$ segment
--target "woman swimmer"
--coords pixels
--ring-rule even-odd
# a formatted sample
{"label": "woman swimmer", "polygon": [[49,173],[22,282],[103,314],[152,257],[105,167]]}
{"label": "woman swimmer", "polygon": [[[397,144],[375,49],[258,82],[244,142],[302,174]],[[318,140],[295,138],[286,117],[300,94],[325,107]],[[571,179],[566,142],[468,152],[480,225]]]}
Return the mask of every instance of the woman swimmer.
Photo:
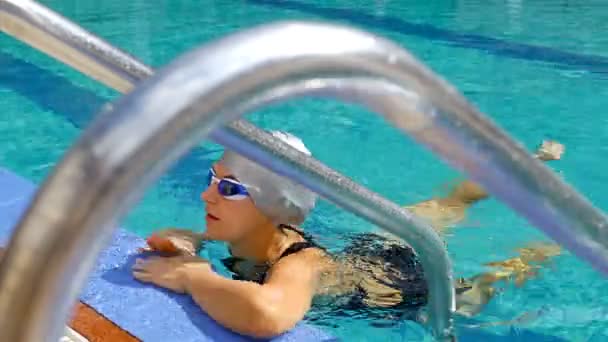
{"label": "woman swimmer", "polygon": [[[138,259],[133,267],[133,274],[138,280],[190,295],[201,308],[219,323],[239,333],[259,337],[275,336],[288,330],[304,317],[316,295],[328,295],[346,299],[344,305],[351,309],[380,308],[398,313],[409,307],[413,313],[426,304],[427,289],[422,270],[412,249],[398,241],[372,233],[362,234],[340,254],[344,257],[332,256],[296,226],[302,223],[315,204],[316,196],[305,188],[277,175],[231,151],[226,151],[223,156],[210,170],[207,189],[201,195],[205,204],[207,229],[203,234],[181,229],[169,229],[156,233],[148,239],[149,249],[170,252],[169,256],[152,256],[145,259]],[[467,315],[475,314],[495,295],[491,285],[495,281],[521,275],[524,281],[532,275],[536,266],[530,265],[531,261],[541,262],[558,252],[541,248],[527,249],[527,259],[522,257],[491,265],[503,267],[501,272],[483,274],[466,280],[461,279],[456,283],[458,311]],[[232,280],[215,273],[208,261],[196,256],[203,240],[225,241],[228,245],[231,257],[222,261],[234,275]],[[283,132],[271,133],[305,154],[311,154],[298,138]],[[456,190],[453,197],[467,206],[473,202]],[[440,204],[453,202],[436,200]],[[431,218],[441,216],[434,213]]]}

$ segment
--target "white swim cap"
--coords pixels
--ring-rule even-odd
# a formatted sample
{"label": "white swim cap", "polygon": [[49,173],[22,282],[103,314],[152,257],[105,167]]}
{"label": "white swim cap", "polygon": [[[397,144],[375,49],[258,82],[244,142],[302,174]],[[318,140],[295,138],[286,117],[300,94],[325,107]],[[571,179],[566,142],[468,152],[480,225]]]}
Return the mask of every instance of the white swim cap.
{"label": "white swim cap", "polygon": [[[222,164],[246,187],[256,206],[276,224],[287,224],[298,225],[302,223],[313,208],[317,198],[316,194],[305,187],[287,178],[278,175],[264,167],[230,150],[226,150],[221,160]],[[301,152],[310,156],[311,152],[307,149],[302,140],[291,134],[280,131],[272,131],[271,134]]]}

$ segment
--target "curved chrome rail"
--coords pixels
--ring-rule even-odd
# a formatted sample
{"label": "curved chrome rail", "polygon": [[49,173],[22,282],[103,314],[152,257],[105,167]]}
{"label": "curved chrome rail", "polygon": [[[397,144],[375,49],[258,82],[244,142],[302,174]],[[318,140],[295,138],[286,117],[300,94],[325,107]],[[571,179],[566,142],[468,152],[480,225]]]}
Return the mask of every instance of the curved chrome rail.
{"label": "curved chrome rail", "polygon": [[132,89],[134,84],[152,74],[152,69],[126,53],[114,47],[102,39],[94,36],[60,15],[34,1],[26,0],[0,0],[0,29],[6,33],[12,35],[53,57],[79,70],[112,88],[124,93]]}
{"label": "curved chrome rail", "polygon": [[[132,192],[101,186],[112,179],[106,177],[114,172],[118,185],[136,184],[141,187],[150,182],[176,155],[165,155],[143,179],[133,176],[138,172],[146,174],[141,165],[137,171],[121,169],[120,162],[128,159],[129,154],[134,160],[153,160],[146,152],[164,150],[165,151],[183,151],[192,140],[176,146],[168,141],[178,131],[188,131],[191,140],[210,130],[210,122],[215,124],[223,120],[209,114],[223,105],[228,114],[249,109],[250,106],[290,96],[289,91],[304,93],[332,91],[387,111],[384,114],[399,127],[440,154],[458,168],[466,171],[491,192],[528,218],[555,239],[605,273],[607,269],[606,217],[485,119],[453,90],[422,67],[409,55],[387,42],[353,30],[328,25],[282,24],[285,30],[300,37],[310,28],[311,40],[295,39],[280,32],[280,24],[259,28],[223,40],[209,47],[183,57],[167,70],[121,102],[110,116],[96,123],[66,158],[57,171],[42,189],[27,216],[23,220],[11,244],[0,278],[0,313],[15,317],[7,304],[37,304],[29,313],[37,314],[33,320],[18,316],[18,327],[1,325],[3,334],[5,331],[16,333],[14,340],[30,328],[42,338],[44,332],[59,323],[44,311],[45,304],[59,303],[59,308],[65,309],[65,300],[75,298],[74,291],[103,243],[85,249],[84,244],[95,239],[95,225],[104,222],[102,214],[116,213],[121,204],[131,204],[134,198],[125,197],[121,203],[107,203],[107,198]],[[266,147],[233,132],[225,135],[227,147],[239,149],[238,141],[249,143],[243,146],[241,152],[284,175],[291,176],[320,192],[327,185],[305,170],[290,169],[287,165],[299,164],[298,155],[278,143],[266,140]],[[81,232],[75,236],[76,241],[60,252],[52,247],[62,247],[57,234],[43,234],[53,238],[48,242],[37,236],[32,226],[47,214],[51,224],[59,224],[62,219],[69,219],[68,225],[87,221]],[[131,137],[140,142],[148,141],[150,144],[141,151],[129,141],[112,152],[111,139],[125,130],[117,126],[120,122],[136,128],[135,122],[155,112],[162,113],[155,123],[144,119],[139,125],[155,124],[148,126],[150,135]],[[41,246],[43,260],[51,260],[56,271],[62,271],[56,279],[49,275],[30,273],[28,279],[39,281],[36,285],[19,289],[19,279],[4,271],[25,274],[35,268],[33,253],[23,252],[23,247]],[[185,87],[189,99],[197,99],[197,107],[180,100],[181,114],[162,107],[162,102],[155,102],[151,94],[168,97],[177,88],[162,89],[156,82],[162,81]],[[86,183],[86,177],[95,178],[96,189],[107,197],[95,212],[85,212],[93,209],[93,198],[87,195],[84,202],[73,197],[61,184]],[[376,82],[398,89],[401,95],[413,96],[403,91],[410,84],[418,101],[404,103],[400,95],[388,96],[382,100],[361,92],[355,83]],[[281,64],[270,66],[259,59],[263,54],[263,43],[275,43],[279,37],[293,44],[298,40],[310,50],[289,47],[307,57],[302,59],[286,49],[269,60]],[[59,196],[66,202],[73,201],[83,205],[71,218],[59,218],[55,212],[45,212],[44,200]],[[233,59],[234,67],[226,71],[234,82],[237,78],[244,83],[222,83],[212,69]],[[66,293],[56,287],[66,281],[65,266],[73,265],[80,275]],[[221,58],[197,61],[195,57],[219,52],[224,45],[246,43]],[[268,90],[239,103],[238,92],[256,95],[257,86],[266,86]],[[355,209],[361,209],[364,217],[375,213],[357,201],[351,201]],[[205,80],[188,79],[189,72],[206,71]],[[260,79],[258,74],[245,72],[256,64],[268,79]],[[47,286],[50,290],[29,301],[23,299]],[[163,121],[175,130],[168,134],[162,134],[159,121]],[[129,119],[125,107],[146,110]],[[409,219],[407,212],[400,211],[388,219]],[[300,83],[291,87],[281,86],[291,76]],[[93,137],[108,138],[100,145],[91,145]],[[257,41],[251,35],[266,32],[275,36],[260,37]],[[113,163],[101,165],[99,157],[117,157],[108,159]],[[362,76],[355,82],[345,82],[352,74]],[[244,63],[240,55],[259,58]],[[160,141],[151,141],[153,131],[160,136]],[[86,255],[85,263],[78,265],[75,260]],[[274,155],[277,150],[286,154],[277,159]],[[306,44],[315,40],[324,47]],[[200,123],[196,129],[185,124]],[[403,231],[398,228],[395,233],[403,237]],[[148,106],[160,103],[159,110]],[[379,221],[391,225],[385,217]],[[211,121],[201,123],[203,116]],[[526,208],[530,202],[538,206]],[[101,236],[108,237],[107,228]],[[324,74],[333,78],[321,79]],[[59,298],[48,298],[55,293]],[[6,1],[0,1],[0,10]]]}
{"label": "curved chrome rail", "polygon": [[[10,18],[10,22],[5,20],[0,28],[35,47],[122,92],[128,91],[136,81],[152,74],[152,69],[40,5],[29,1],[0,1],[0,19]],[[380,224],[395,211],[405,212],[407,222],[401,221],[388,228],[397,235],[404,237],[420,255],[426,270],[431,296],[429,305],[433,330],[437,336],[449,338],[451,331],[451,313],[454,307],[451,273],[448,257],[442,243],[430,229],[413,220],[408,212],[355,183],[312,158],[302,157],[307,165],[300,165],[301,171],[309,173],[305,178],[310,187],[341,206]],[[246,151],[261,158],[272,159],[286,154],[292,148],[273,144],[273,138],[245,121],[237,121],[225,127],[216,129],[212,135],[215,140],[240,152]],[[267,93],[262,93],[246,106],[255,106],[289,97],[289,92],[308,88],[315,92],[315,87],[292,84]],[[348,87],[357,92],[364,92],[376,85],[365,79],[352,79]],[[394,88],[385,101],[383,91],[377,92],[375,101],[379,104],[395,103],[389,98],[396,95],[413,96]],[[343,80],[329,79],[325,82],[331,87],[339,87]],[[28,312],[37,311],[28,309],[28,305],[12,303],[4,307],[20,307]],[[410,226],[410,230],[404,232],[396,231],[397,225]],[[8,338],[11,330],[1,329],[3,338]],[[44,304],[49,309],[57,311],[58,308]],[[35,331],[26,328],[34,337]],[[3,304],[0,297],[0,311]],[[344,192],[351,195],[343,197]],[[14,308],[12,315],[16,319]]]}

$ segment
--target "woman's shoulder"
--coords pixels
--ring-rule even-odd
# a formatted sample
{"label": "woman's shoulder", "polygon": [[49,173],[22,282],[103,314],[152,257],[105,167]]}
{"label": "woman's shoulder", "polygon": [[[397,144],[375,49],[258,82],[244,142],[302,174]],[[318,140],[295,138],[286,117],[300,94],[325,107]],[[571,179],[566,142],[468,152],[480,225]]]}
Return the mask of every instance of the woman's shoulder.
{"label": "woman's shoulder", "polygon": [[329,265],[331,265],[333,260],[326,250],[316,244],[306,240],[294,242],[289,245],[289,246],[281,255],[275,264],[276,266],[285,267],[293,267],[299,271],[303,268],[312,269],[324,269]]}
{"label": "woman's shoulder", "polygon": [[287,257],[298,256],[306,258],[326,258],[329,256],[325,249],[314,243],[308,240],[292,242],[288,247],[284,250],[279,259],[283,259]]}
{"label": "woman's shoulder", "polygon": [[317,243],[314,238],[299,227],[290,225],[281,225],[280,227],[285,230],[288,234],[291,233],[293,238],[292,242],[288,246],[281,254],[277,262],[286,259],[294,261],[294,263],[303,262],[309,265],[315,266],[320,264],[325,265],[332,261],[331,256],[325,248]]}

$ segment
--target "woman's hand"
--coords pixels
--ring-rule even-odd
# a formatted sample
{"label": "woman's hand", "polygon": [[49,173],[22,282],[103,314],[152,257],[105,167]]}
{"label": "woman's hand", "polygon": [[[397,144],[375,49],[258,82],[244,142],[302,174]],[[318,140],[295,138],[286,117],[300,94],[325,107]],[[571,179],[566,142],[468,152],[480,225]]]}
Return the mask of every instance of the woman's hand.
{"label": "woman's hand", "polygon": [[147,283],[151,283],[164,288],[172,290],[179,293],[183,293],[187,292],[187,278],[188,272],[196,272],[199,278],[208,275],[215,275],[208,261],[199,257],[187,256],[181,256],[166,257],[154,256],[144,259],[137,259],[133,269],[133,276],[140,281]]}
{"label": "woman's hand", "polygon": [[167,228],[154,233],[146,240],[148,247],[140,249],[141,252],[150,251],[159,252],[168,255],[179,255],[196,256],[203,240],[203,234],[184,229],[172,228]]}

